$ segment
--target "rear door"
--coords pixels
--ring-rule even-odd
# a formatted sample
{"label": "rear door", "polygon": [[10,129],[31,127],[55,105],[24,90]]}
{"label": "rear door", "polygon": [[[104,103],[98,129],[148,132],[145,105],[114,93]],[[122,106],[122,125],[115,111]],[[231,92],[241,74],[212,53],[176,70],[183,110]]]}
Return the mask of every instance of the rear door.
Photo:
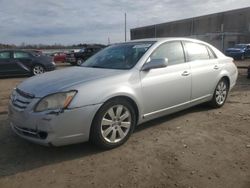
{"label": "rear door", "polygon": [[16,51],[14,52],[13,53],[13,60],[16,65],[16,70],[18,73],[25,74],[29,73],[31,69],[32,65],[32,55],[30,53],[21,51]]}
{"label": "rear door", "polygon": [[11,59],[11,53],[8,51],[1,51],[0,54],[0,74],[2,75],[6,75],[11,74],[12,71],[13,73],[13,69],[14,67],[12,66]]}
{"label": "rear door", "polygon": [[212,94],[213,96],[214,89],[217,83],[217,79],[220,72],[221,66],[218,62],[216,57],[212,50],[207,46],[203,44],[191,42],[187,41],[189,42],[184,42],[185,49],[187,56],[188,63],[190,64],[192,75],[192,95],[191,100],[200,100],[211,97]]}

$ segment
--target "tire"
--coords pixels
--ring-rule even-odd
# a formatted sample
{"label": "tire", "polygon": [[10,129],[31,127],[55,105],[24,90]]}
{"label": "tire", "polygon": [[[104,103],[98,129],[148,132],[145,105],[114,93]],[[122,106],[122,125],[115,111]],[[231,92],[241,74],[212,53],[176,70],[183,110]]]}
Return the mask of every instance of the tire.
{"label": "tire", "polygon": [[121,145],[125,143],[133,132],[136,122],[136,118],[135,111],[132,106],[128,101],[121,98],[116,98],[118,99],[110,100],[103,104],[95,116],[91,128],[90,137],[90,141],[94,144],[102,149],[112,149]]}
{"label": "tire", "polygon": [[240,58],[240,60],[245,60],[245,55],[243,53]]}
{"label": "tire", "polygon": [[223,106],[227,98],[229,89],[229,85],[228,81],[224,78],[222,78],[218,83],[216,86],[213,96],[213,97],[209,104],[211,104],[209,105],[215,108],[219,108]]}
{"label": "tire", "polygon": [[32,73],[33,75],[37,75],[41,74],[45,72],[45,68],[41,65],[37,64],[38,65],[34,65],[32,69]]}
{"label": "tire", "polygon": [[76,64],[78,66],[79,66],[85,61],[82,59],[77,59]]}

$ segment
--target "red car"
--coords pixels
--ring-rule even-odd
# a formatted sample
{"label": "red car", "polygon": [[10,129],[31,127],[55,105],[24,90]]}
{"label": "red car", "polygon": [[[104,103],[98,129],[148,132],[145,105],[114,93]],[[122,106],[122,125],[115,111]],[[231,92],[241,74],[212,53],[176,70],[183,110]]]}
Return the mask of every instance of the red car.
{"label": "red car", "polygon": [[66,54],[62,52],[58,52],[53,54],[54,61],[55,63],[62,62],[62,63],[66,62]]}

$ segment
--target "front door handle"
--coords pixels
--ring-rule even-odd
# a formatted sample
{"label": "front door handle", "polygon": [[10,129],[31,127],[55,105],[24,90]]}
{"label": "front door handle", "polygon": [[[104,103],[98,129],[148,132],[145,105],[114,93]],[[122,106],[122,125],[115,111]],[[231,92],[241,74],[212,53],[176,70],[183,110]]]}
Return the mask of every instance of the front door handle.
{"label": "front door handle", "polygon": [[218,64],[217,66],[216,64],[214,67],[215,70],[218,70],[219,68]]}
{"label": "front door handle", "polygon": [[190,72],[188,71],[184,71],[182,74],[182,76],[186,76],[190,75]]}

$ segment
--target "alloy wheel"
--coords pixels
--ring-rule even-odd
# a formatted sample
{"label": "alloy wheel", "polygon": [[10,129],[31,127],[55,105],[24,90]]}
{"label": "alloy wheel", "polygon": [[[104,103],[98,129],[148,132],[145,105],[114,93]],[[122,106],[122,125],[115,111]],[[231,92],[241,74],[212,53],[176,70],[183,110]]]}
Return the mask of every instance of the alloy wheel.
{"label": "alloy wheel", "polygon": [[39,65],[35,65],[37,66],[34,66],[33,70],[33,74],[36,75],[37,75],[41,74],[45,72],[43,67]]}
{"label": "alloy wheel", "polygon": [[125,106],[121,105],[115,105],[108,109],[106,113],[104,115],[101,122],[101,134],[104,139],[109,143],[115,143],[119,142],[124,139],[129,132],[131,126],[132,120],[132,118],[130,112]]}
{"label": "alloy wheel", "polygon": [[227,95],[227,86],[225,82],[223,81],[221,81],[217,86],[215,93],[215,97],[217,104],[221,105],[225,102]]}

